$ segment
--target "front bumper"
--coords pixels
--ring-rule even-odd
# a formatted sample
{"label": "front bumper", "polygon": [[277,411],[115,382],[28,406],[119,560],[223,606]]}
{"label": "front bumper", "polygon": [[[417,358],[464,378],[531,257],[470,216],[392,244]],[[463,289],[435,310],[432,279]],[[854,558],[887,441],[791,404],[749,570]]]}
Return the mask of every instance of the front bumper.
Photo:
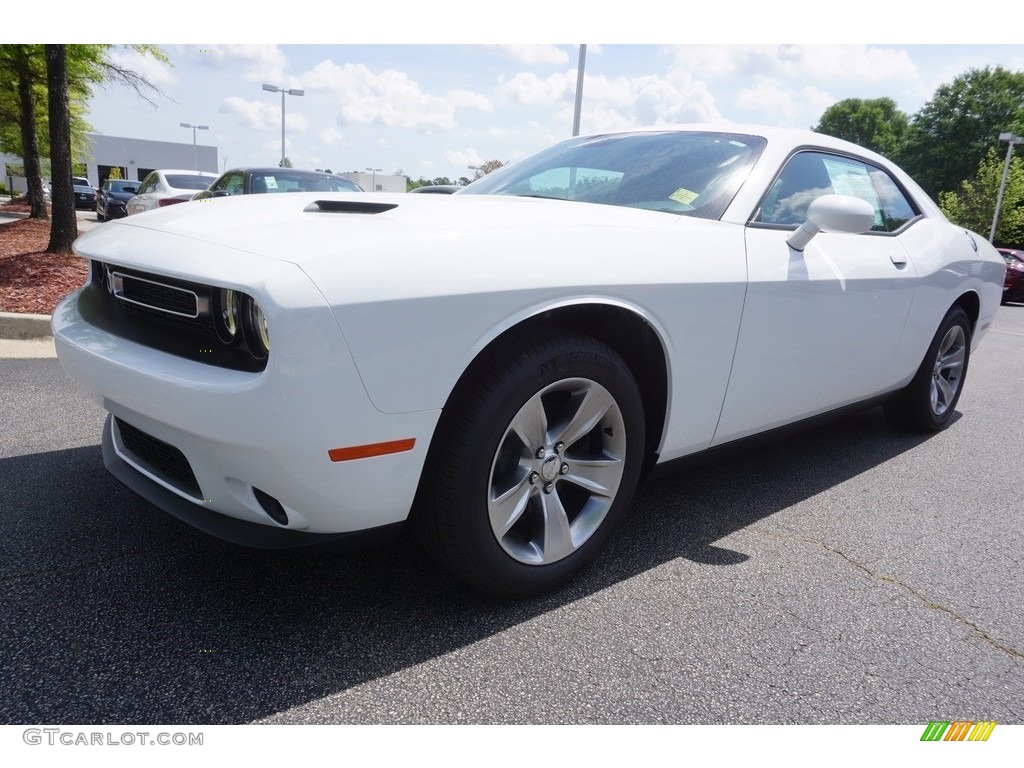
{"label": "front bumper", "polygon": [[[439,411],[383,415],[371,405],[333,314],[315,288],[296,266],[246,255],[238,273],[253,277],[270,323],[273,345],[266,369],[260,372],[235,371],[169,354],[100,329],[83,318],[78,305],[80,290],[66,299],[53,313],[53,330],[60,362],[69,375],[95,394],[113,417],[179,452],[194,476],[194,485],[157,470],[122,444],[117,426],[109,420],[103,434],[109,470],[151,503],[221,538],[261,546],[262,535],[234,535],[238,522],[268,528],[276,533],[335,534],[358,532],[399,523],[408,516]],[[330,449],[413,438],[412,451],[334,463],[327,454]],[[260,493],[274,498],[286,514],[287,524],[278,523],[260,500]],[[219,264],[233,272],[225,254]],[[298,542],[305,537],[284,536]]]}

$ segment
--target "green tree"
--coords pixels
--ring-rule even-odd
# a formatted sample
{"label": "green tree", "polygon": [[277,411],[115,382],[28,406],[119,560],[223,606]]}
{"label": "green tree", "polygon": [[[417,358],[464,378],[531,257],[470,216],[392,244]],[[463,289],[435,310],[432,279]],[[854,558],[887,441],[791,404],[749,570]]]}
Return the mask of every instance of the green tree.
{"label": "green tree", "polygon": [[476,168],[473,180],[476,180],[506,165],[508,163],[497,160],[489,160],[482,163]]}
{"label": "green tree", "polygon": [[0,135],[0,148],[9,153],[21,155],[27,184],[31,218],[44,220],[48,219],[44,196],[40,160],[38,113],[39,103],[45,108],[45,96],[40,78],[43,70],[41,45],[19,45],[0,45],[0,69],[9,73],[0,86],[0,112],[8,129]]}
{"label": "green tree", "polygon": [[[1005,156],[1001,156],[995,149],[990,149],[983,158],[972,178],[962,183],[957,191],[940,193],[938,201],[945,215],[956,224],[987,236],[990,231],[1005,163]],[[997,227],[994,239],[996,243],[1017,247],[1024,244],[1024,160],[1019,156],[1014,156],[1008,174]]]}
{"label": "green tree", "polygon": [[903,146],[897,157],[898,162],[933,196],[958,189],[962,181],[972,178],[989,149],[996,145],[998,135],[1004,131],[1023,132],[1024,119],[1024,72],[1009,71],[1000,67],[973,69],[955,78],[953,82],[939,87],[932,98],[913,118]]}
{"label": "green tree", "polygon": [[279,163],[279,167],[286,168],[292,168],[293,164],[287,156],[283,157]]}
{"label": "green tree", "polygon": [[853,98],[840,101],[826,109],[813,131],[850,141],[886,156],[894,156],[900,148],[909,125],[909,117],[897,108],[896,102],[892,98],[884,97],[873,99],[863,99]]}
{"label": "green tree", "polygon": [[[0,70],[10,75],[0,79],[0,151],[22,156],[34,218],[46,218],[46,210],[43,204],[42,185],[43,171],[41,158],[51,155],[45,50],[44,45],[0,45]],[[91,129],[84,117],[88,100],[97,85],[111,83],[132,86],[138,95],[152,103],[148,94],[160,94],[159,90],[142,75],[115,63],[110,56],[113,45],[64,45],[72,154],[85,155],[89,151],[85,134]],[[165,62],[167,58],[158,47],[147,45],[133,45],[131,49]]]}

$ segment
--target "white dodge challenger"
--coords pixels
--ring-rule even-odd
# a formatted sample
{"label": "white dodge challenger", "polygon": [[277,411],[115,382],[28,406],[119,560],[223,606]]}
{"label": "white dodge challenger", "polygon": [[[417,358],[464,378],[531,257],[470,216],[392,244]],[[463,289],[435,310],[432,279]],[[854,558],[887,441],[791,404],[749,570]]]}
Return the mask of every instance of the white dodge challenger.
{"label": "white dodge challenger", "polygon": [[692,126],[572,138],[499,170],[451,196],[321,193],[234,197],[191,203],[114,221],[78,239],[75,249],[91,263],[89,282],[56,308],[52,325],[62,367],[100,398],[109,415],[102,439],[107,469],[146,500],[213,535],[251,546],[283,547],[394,529],[409,521],[437,561],[480,590],[506,596],[532,595],[559,586],[598,555],[626,513],[638,481],[652,466],[849,406],[884,403],[891,418],[909,428],[934,431],[949,424],[965,381],[969,359],[1000,304],[1005,262],[983,237],[951,224],[913,181],[884,158],[848,143],[810,132],[728,126]]}

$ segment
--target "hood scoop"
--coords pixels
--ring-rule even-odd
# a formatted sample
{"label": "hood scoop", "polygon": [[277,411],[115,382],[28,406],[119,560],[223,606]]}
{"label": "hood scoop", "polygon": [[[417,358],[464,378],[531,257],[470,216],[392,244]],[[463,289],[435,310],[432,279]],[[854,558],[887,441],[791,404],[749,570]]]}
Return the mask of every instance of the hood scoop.
{"label": "hood scoop", "polygon": [[396,203],[384,203],[341,200],[318,200],[305,207],[302,212],[319,213],[317,212],[336,213],[367,214],[379,214],[398,207]]}

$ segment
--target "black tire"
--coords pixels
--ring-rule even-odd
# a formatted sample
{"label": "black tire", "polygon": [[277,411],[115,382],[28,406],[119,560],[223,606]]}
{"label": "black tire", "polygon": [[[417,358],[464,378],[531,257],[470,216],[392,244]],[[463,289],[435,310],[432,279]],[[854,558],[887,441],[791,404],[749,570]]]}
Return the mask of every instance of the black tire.
{"label": "black tire", "polygon": [[96,218],[97,222],[103,223],[106,219],[101,214],[98,207],[97,206],[96,213]]}
{"label": "black tire", "polygon": [[430,450],[414,524],[424,546],[441,565],[478,590],[501,597],[528,597],[563,585],[601,552],[628,509],[643,465],[644,415],[640,392],[628,367],[612,349],[591,338],[571,332],[539,332],[540,339],[521,339],[485,356],[452,396]]}
{"label": "black tire", "polygon": [[972,329],[970,319],[963,308],[954,305],[943,319],[914,378],[885,408],[888,418],[897,425],[917,431],[934,432],[942,430],[950,423],[965,382],[969,361]]}

